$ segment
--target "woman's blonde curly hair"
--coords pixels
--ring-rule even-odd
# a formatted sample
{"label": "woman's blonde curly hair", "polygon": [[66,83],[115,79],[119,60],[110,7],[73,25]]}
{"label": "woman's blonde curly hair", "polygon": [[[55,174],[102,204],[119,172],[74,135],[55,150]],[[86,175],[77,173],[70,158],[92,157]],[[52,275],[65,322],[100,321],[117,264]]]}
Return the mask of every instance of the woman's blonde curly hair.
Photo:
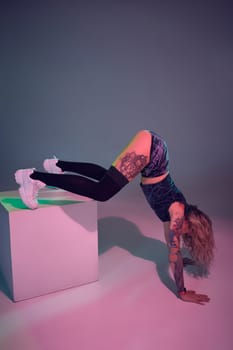
{"label": "woman's blonde curly hair", "polygon": [[212,223],[209,217],[204,213],[196,206],[192,205],[187,205],[185,212],[185,217],[188,222],[188,232],[183,235],[183,241],[184,245],[188,250],[196,263],[203,266],[208,270],[214,258],[214,252],[215,244],[212,226]]}

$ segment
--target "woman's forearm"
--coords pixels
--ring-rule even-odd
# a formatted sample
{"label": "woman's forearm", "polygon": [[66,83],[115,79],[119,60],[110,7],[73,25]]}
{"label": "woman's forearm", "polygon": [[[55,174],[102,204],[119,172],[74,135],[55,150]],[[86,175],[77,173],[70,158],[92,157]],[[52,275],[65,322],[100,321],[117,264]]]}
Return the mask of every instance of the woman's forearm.
{"label": "woman's forearm", "polygon": [[173,275],[177,288],[177,292],[179,293],[184,291],[185,289],[184,285],[183,268],[183,259],[180,250],[180,245],[179,238],[175,233],[175,232],[171,230],[169,234],[169,260]]}
{"label": "woman's forearm", "polygon": [[183,260],[180,252],[177,252],[177,253],[169,255],[169,259],[170,265],[173,275],[177,288],[177,292],[180,293],[184,291],[185,290],[183,272]]}

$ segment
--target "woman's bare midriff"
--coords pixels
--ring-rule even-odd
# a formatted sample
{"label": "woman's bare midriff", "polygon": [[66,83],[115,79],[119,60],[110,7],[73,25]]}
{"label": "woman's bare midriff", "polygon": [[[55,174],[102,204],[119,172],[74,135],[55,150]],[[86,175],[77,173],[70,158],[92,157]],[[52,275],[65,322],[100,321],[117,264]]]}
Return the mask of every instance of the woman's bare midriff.
{"label": "woman's bare midriff", "polygon": [[160,176],[148,178],[146,177],[141,177],[141,183],[145,185],[148,184],[153,184],[161,182],[169,173],[169,172],[166,173]]}

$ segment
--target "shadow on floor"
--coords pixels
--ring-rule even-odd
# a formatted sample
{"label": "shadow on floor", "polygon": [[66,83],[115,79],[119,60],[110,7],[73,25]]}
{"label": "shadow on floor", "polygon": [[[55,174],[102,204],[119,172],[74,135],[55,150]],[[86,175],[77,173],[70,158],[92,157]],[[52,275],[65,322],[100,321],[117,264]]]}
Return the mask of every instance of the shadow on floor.
{"label": "shadow on floor", "polygon": [[0,270],[0,291],[12,301],[13,301],[13,298],[9,289],[2,273],[1,272]]}
{"label": "shadow on floor", "polygon": [[98,220],[98,233],[99,255],[102,254],[111,248],[116,246],[126,250],[133,255],[155,263],[157,272],[161,281],[172,293],[176,294],[176,285],[169,275],[168,250],[166,244],[159,240],[144,236],[135,224],[123,218],[117,217],[107,217]]}

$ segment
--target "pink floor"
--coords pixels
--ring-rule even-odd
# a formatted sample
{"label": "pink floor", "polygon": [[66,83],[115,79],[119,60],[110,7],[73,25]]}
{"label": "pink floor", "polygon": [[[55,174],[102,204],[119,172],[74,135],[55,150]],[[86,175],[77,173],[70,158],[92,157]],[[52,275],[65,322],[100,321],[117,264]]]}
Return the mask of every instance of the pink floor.
{"label": "pink floor", "polygon": [[167,253],[161,225],[144,201],[136,204],[137,200],[125,202],[119,197],[99,205],[99,281],[94,283],[17,303],[13,303],[4,293],[4,284],[0,283],[0,350],[78,350],[100,349],[105,350],[164,350],[168,349],[191,350],[203,349],[220,350],[233,350],[233,342],[231,334],[233,330],[233,290],[231,249],[233,245],[233,221],[212,217],[217,248],[215,262],[210,276],[206,279],[193,279],[189,273],[185,272],[186,286],[199,292],[208,294],[212,300],[205,306],[181,302],[173,293],[173,284],[168,274]]}

